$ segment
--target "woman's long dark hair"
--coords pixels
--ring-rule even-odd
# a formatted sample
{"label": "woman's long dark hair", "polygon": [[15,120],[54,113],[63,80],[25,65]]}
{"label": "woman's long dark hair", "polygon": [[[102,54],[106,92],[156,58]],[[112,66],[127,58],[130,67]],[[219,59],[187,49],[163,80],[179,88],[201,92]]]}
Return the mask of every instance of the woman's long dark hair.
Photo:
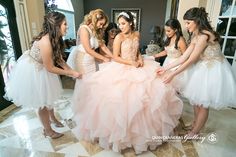
{"label": "woman's long dark hair", "polygon": [[[210,36],[207,34],[203,32],[205,30],[210,32],[215,35],[215,40],[213,41],[219,41],[220,39],[220,38],[219,34],[215,31],[213,30],[212,26],[211,26],[208,18],[208,14],[205,10],[205,8],[201,7],[200,8],[196,7],[192,8],[188,10],[187,10],[183,17],[184,20],[190,20],[194,21],[197,25],[199,30],[199,33],[207,35],[208,37],[207,41],[209,41]],[[191,35],[193,34],[189,34],[189,38],[191,41]]]}
{"label": "woman's long dark hair", "polygon": [[51,43],[53,53],[52,57],[53,57],[54,64],[59,64],[63,62],[62,58],[64,55],[64,48],[65,50],[64,43],[61,33],[60,28],[61,25],[65,19],[65,15],[61,13],[57,12],[51,12],[44,16],[44,18],[43,27],[41,32],[35,37],[33,39],[31,43],[31,45],[36,41],[40,40],[43,36],[47,34],[49,35],[49,39]]}
{"label": "woman's long dark hair", "polygon": [[[176,33],[175,48],[178,49],[178,41],[179,41],[181,36],[183,36],[181,25],[177,19],[169,19],[165,24],[165,26],[167,26],[176,31],[175,33]],[[164,46],[168,46],[170,43],[171,39],[172,38],[168,37],[167,38],[164,42]]]}
{"label": "woman's long dark hair", "polygon": [[112,29],[118,29],[117,24],[112,22],[110,23],[109,23],[107,28],[106,28],[104,36],[105,43],[107,46],[108,42],[108,36],[109,36],[108,32]]}

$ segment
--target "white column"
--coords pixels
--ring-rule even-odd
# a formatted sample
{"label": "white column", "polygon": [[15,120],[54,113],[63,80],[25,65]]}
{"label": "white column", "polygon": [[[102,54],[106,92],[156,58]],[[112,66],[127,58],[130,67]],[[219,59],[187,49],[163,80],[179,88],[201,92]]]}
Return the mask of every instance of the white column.
{"label": "white column", "polygon": [[31,33],[30,29],[28,13],[27,8],[26,1],[24,0],[14,0],[14,4],[16,13],[17,27],[18,27],[20,40],[22,51],[29,49],[31,37]]}

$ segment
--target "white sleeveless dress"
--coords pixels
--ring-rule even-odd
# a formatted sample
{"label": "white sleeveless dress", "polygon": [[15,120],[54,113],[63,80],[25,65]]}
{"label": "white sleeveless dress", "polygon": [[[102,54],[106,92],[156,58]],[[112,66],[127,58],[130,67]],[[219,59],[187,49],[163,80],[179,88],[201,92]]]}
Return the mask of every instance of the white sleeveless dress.
{"label": "white sleeveless dress", "polygon": [[[165,47],[165,51],[167,52],[167,56],[163,64],[163,66],[165,66],[175,61],[180,58],[182,54],[181,51],[175,48],[175,44],[170,45]],[[189,74],[190,71],[186,70],[187,71],[184,71],[178,75],[171,81],[171,85],[179,92],[181,92],[183,89],[185,85],[188,80]],[[180,66],[177,66],[175,67],[169,70],[172,71],[176,70],[176,69]]]}
{"label": "white sleeveless dress", "polygon": [[[86,52],[82,44],[79,42],[81,37],[79,36],[77,36],[77,43],[78,45],[73,49],[68,58],[67,62],[70,67],[75,70],[82,73],[84,77],[87,74],[92,73],[96,71],[96,67],[95,58]],[[90,28],[86,25],[81,25],[78,31],[83,27],[87,29],[89,33],[90,39],[90,46],[94,49],[98,48],[99,44],[97,39],[93,34]]]}
{"label": "white sleeveless dress", "polygon": [[236,79],[232,71],[231,66],[222,53],[220,45],[217,43],[209,43],[205,50],[196,64],[190,68],[191,72],[191,75],[188,80],[186,86],[183,91],[183,95],[190,101],[192,105],[201,105],[205,107],[209,107],[217,109],[225,108],[231,106],[236,108]]}
{"label": "white sleeveless dress", "polygon": [[[163,66],[164,66],[175,61],[182,55],[181,51],[175,48],[175,44],[168,46],[165,47],[165,51],[167,52],[167,56],[163,64]],[[175,68],[170,69],[173,70],[174,70],[178,68],[179,67],[175,67]]]}
{"label": "white sleeveless dress", "polygon": [[50,108],[56,105],[54,102],[59,99],[62,91],[62,88],[60,80],[57,74],[51,73],[47,71],[43,64],[41,55],[40,50],[38,46],[37,41],[35,41],[31,49],[23,53],[23,55],[17,60],[17,64],[14,66],[12,71],[10,75],[9,81],[7,83],[5,88],[6,92],[5,96],[8,100],[12,100],[17,106],[20,106],[32,108],[37,108],[41,107],[46,106]]}

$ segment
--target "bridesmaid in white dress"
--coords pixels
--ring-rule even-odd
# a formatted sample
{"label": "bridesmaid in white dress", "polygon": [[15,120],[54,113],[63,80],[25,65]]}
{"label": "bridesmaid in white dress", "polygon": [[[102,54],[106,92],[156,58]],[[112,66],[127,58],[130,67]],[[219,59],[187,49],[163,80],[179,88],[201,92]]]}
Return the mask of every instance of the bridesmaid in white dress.
{"label": "bridesmaid in white dress", "polygon": [[198,134],[205,124],[208,118],[209,111],[209,107],[213,108],[218,109],[226,108],[230,106],[236,106],[236,80],[234,76],[232,71],[231,66],[225,58],[221,51],[219,43],[220,36],[214,31],[210,24],[208,20],[208,15],[205,10],[205,8],[199,8],[195,7],[188,10],[183,17],[185,21],[187,30],[192,34],[191,42],[185,53],[177,60],[157,70],[158,73],[161,74],[166,71],[174,67],[179,66],[176,70],[171,72],[164,78],[164,82],[168,83],[181,72],[186,70],[191,70],[191,75],[188,81],[183,90],[183,94],[190,102],[193,105],[194,109],[195,116],[192,128],[188,135],[191,136]]}
{"label": "bridesmaid in white dress", "polygon": [[[44,129],[43,131],[45,136],[47,136],[53,139],[61,137],[64,134],[54,131],[50,125],[50,119],[57,124],[60,125],[56,119],[53,113],[54,102],[60,97],[62,90],[61,82],[58,75],[66,75],[71,77],[78,78],[81,74],[71,69],[65,62],[62,58],[64,51],[64,43],[62,38],[66,33],[68,27],[66,22],[65,15],[58,12],[52,12],[44,17],[43,30],[33,40],[31,49],[23,53],[23,54],[17,61],[17,63],[13,69],[6,87],[6,97],[12,100],[17,105],[30,108],[38,109],[38,114],[43,125]],[[58,68],[55,64],[59,65],[62,68]]]}
{"label": "bridesmaid in white dress", "polygon": [[[184,39],[181,26],[178,20],[176,19],[169,19],[165,24],[165,33],[167,37],[164,43],[165,49],[165,50],[159,53],[154,55],[155,58],[159,58],[167,55],[167,56],[163,64],[163,66],[164,66],[178,59],[185,51],[187,46],[186,45],[185,39]],[[181,91],[183,86],[184,86],[186,81],[187,81],[188,76],[186,72],[185,71],[182,75],[177,78],[175,78],[171,83],[172,85],[177,91]],[[175,68],[169,69],[172,70],[176,70],[177,67],[173,67]]]}
{"label": "bridesmaid in white dress", "polygon": [[[184,38],[183,35],[180,23],[179,22],[177,19],[169,19],[165,24],[165,33],[167,37],[164,43],[165,49],[165,50],[159,53],[154,55],[155,58],[159,58],[167,55],[163,65],[167,65],[169,63],[174,61],[181,56],[186,49],[186,43]],[[173,70],[177,69],[175,68],[171,69]]]}
{"label": "bridesmaid in white dress", "polygon": [[[72,68],[79,72],[83,73],[83,77],[86,77],[86,75],[92,73],[96,71],[96,64],[95,59],[98,59],[104,62],[108,62],[112,56],[112,54],[105,44],[102,40],[103,34],[103,29],[107,28],[108,23],[108,19],[103,10],[99,9],[95,9],[97,10],[93,10],[87,15],[85,15],[83,23],[80,26],[77,32],[77,45],[70,54],[68,58],[67,62]],[[108,57],[106,57],[100,54],[95,51],[98,47],[102,49],[102,51],[106,53]]]}

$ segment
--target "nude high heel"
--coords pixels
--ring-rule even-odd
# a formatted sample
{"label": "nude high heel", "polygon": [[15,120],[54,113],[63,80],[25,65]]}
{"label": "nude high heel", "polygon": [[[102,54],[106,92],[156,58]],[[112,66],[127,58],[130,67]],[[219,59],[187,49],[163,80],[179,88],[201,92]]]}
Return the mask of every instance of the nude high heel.
{"label": "nude high heel", "polygon": [[51,121],[51,124],[53,124],[57,127],[64,127],[64,125],[59,121]]}
{"label": "nude high heel", "polygon": [[48,137],[52,139],[56,139],[61,137],[65,134],[61,133],[60,133],[53,131],[50,133],[46,133],[45,128],[43,131],[43,134],[45,138]]}

